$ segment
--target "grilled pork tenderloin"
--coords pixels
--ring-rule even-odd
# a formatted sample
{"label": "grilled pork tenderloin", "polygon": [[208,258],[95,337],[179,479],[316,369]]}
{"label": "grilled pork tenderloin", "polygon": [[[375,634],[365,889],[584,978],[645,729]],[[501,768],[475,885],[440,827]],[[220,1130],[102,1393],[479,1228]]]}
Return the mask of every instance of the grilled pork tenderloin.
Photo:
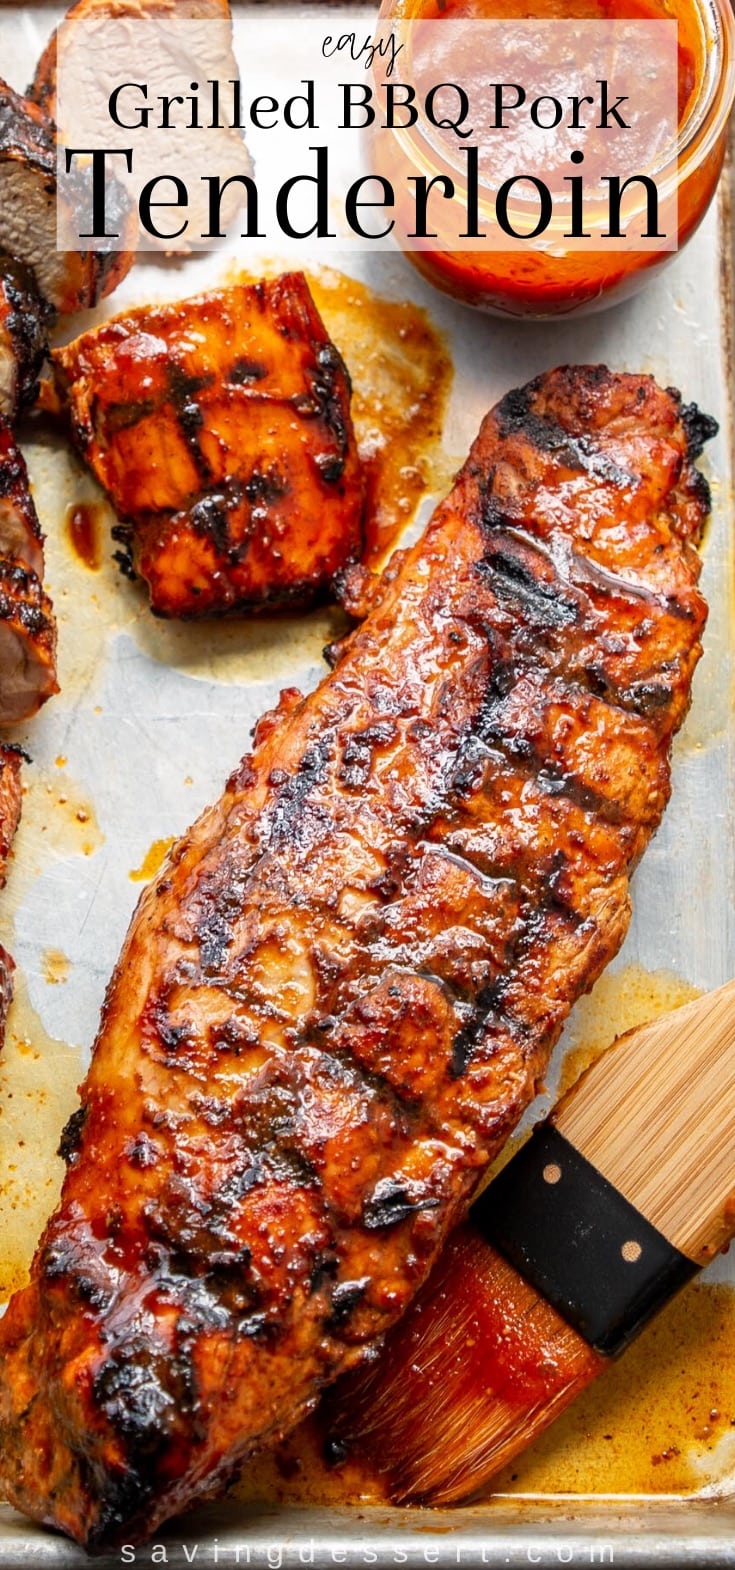
{"label": "grilled pork tenderloin", "polygon": [[228,1480],[256,1446],[272,1443],[312,1408],[324,1386],[374,1347],[424,1281],[448,1231],[464,1214],[484,1170],[532,1097],[569,1010],[619,948],[629,922],[629,876],[658,825],[670,791],[670,742],[687,709],[705,616],[696,546],[708,508],[707,486],[692,462],[713,424],[648,378],[579,366],[550,373],[505,397],[487,418],[454,487],[364,623],[342,644],[335,668],[308,698],[288,691],[218,801],[181,840],[141,899],[106,999],[90,1071],[62,1145],[69,1165],[59,1207],[43,1234],[27,1288],[14,1296],[0,1325],[0,1483],[17,1507],[97,1550],[146,1537],[161,1522]]}

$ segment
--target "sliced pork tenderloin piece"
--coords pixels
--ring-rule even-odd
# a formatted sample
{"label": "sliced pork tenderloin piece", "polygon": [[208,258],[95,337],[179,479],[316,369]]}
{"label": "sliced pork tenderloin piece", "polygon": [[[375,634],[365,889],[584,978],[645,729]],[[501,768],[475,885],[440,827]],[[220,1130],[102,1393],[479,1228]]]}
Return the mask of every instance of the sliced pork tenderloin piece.
{"label": "sliced pork tenderloin piece", "polygon": [[57,193],[55,132],[52,124],[37,105],[19,95],[0,78],[0,248],[30,270],[42,298],[60,314],[91,307],[115,288],[132,263],[132,253],[125,251],[95,251],[57,250]]}
{"label": "sliced pork tenderloin piece", "polygon": [[0,417],[0,558],[16,561],[42,579],[44,571],[43,537],[34,503],[30,492],[26,465],[7,421]]}
{"label": "sliced pork tenderloin piece", "polygon": [[50,309],[40,296],[28,271],[13,258],[0,252],[0,415],[13,423],[22,410],[34,402],[38,389],[38,376],[47,348],[46,330],[51,314]]}
{"label": "sliced pork tenderloin piece", "polygon": [[0,560],[0,725],[12,724],[31,718],[48,698],[59,690],[56,671],[56,629],[52,606],[36,574],[14,561]]}
{"label": "sliced pork tenderloin piece", "polygon": [[0,744],[0,889],[4,887],[7,879],[7,864],[16,830],[20,819],[22,802],[21,773],[24,754],[21,748],[10,744]]}
{"label": "sliced pork tenderloin piece", "polygon": [[0,418],[0,725],[29,719],[58,688],[55,661],[56,630],[51,603],[41,584],[44,567],[43,538],[30,490],[26,466],[8,423]]}
{"label": "sliced pork tenderloin piece", "polygon": [[[130,71],[133,82],[139,78],[138,54],[146,48],[145,75],[153,97],[159,88],[185,94],[190,81],[232,83],[240,78],[232,43],[232,22],[228,0],[78,0],[61,24],[67,100],[73,103],[75,146],[99,146],[99,127],[109,96]],[[188,191],[187,213],[175,215],[170,225],[162,218],[160,232],[141,234],[142,249],[184,253],[196,248],[210,231],[210,178],[216,170],[222,191],[219,228],[222,235],[230,233],[235,218],[247,199],[242,179],[251,176],[254,169],[241,130],[227,124],[224,108],[220,125],[212,126],[204,114],[198,136],[174,117],[164,136],[136,140],[135,169],[137,190],[151,178],[179,178],[184,170]],[[39,62],[30,95],[52,119],[57,119],[57,72],[58,38],[55,32]],[[187,27],[172,33],[171,22],[186,21]],[[177,233],[183,215],[187,228]],[[141,36],[141,23],[151,23]]]}

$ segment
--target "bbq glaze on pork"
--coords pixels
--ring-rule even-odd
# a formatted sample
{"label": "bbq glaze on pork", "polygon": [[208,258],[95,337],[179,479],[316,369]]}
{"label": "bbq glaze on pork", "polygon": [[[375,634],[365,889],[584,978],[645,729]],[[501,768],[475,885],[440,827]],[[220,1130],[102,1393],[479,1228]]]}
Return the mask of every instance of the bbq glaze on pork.
{"label": "bbq glaze on pork", "polygon": [[255,1446],[271,1443],[313,1406],[322,1387],[376,1344],[422,1284],[448,1230],[463,1215],[483,1170],[528,1104],[570,1007],[618,949],[629,921],[629,875],[657,826],[668,796],[670,739],[686,711],[705,617],[695,548],[708,507],[707,487],[691,463],[714,426],[648,378],[579,367],[553,372],[506,397],[487,418],[453,489],[367,619],[342,646],[337,665],[309,698],[287,691],[219,800],[178,844],[140,902],[108,993],[90,1072],[62,1144],[69,1166],[60,1206],[43,1236],[28,1288],[14,1297],[0,1326],[0,1478],[14,1504],[96,1549],[142,1536],[198,1496],[222,1485]]}
{"label": "bbq glaze on pork", "polygon": [[56,675],[56,625],[50,600],[42,585],[44,567],[43,538],[30,490],[26,465],[7,422],[0,416],[0,726],[31,718],[46,700],[58,690]]}
{"label": "bbq glaze on pork", "polygon": [[24,408],[33,403],[38,390],[38,375],[47,349],[46,332],[50,311],[38,294],[29,273],[12,258],[0,252],[0,416],[13,423]]}
{"label": "bbq glaze on pork", "polygon": [[330,341],[301,273],[250,286],[240,285],[173,304],[141,309],[106,323],[53,353],[57,387],[69,404],[74,438],[126,528],[134,569],[147,581],[155,613],[183,617],[314,601],[360,550],[363,482],[350,415],[350,384],[340,356]]}

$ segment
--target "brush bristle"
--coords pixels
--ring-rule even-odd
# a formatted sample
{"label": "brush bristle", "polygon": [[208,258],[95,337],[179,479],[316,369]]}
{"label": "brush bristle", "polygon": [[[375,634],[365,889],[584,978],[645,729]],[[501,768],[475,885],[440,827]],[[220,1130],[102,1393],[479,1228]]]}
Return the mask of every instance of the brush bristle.
{"label": "brush bristle", "polygon": [[478,1491],[498,1469],[525,1447],[605,1367],[605,1361],[468,1225],[452,1237],[427,1285],[387,1341],[379,1360],[341,1382],[329,1399],[325,1416],[328,1432],[341,1451],[362,1456],[385,1477],[391,1498],[398,1503],[449,1504]]}

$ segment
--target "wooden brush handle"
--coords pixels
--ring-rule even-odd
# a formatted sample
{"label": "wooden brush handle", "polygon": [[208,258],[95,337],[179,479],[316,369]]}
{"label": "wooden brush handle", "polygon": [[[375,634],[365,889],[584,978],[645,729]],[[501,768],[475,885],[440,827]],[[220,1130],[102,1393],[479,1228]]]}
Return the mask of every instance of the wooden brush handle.
{"label": "wooden brush handle", "polygon": [[726,1246],[735,1230],[735,981],[620,1038],[614,1046],[592,1065],[559,1104],[551,1119],[556,1127],[673,1245],[701,1266]]}

